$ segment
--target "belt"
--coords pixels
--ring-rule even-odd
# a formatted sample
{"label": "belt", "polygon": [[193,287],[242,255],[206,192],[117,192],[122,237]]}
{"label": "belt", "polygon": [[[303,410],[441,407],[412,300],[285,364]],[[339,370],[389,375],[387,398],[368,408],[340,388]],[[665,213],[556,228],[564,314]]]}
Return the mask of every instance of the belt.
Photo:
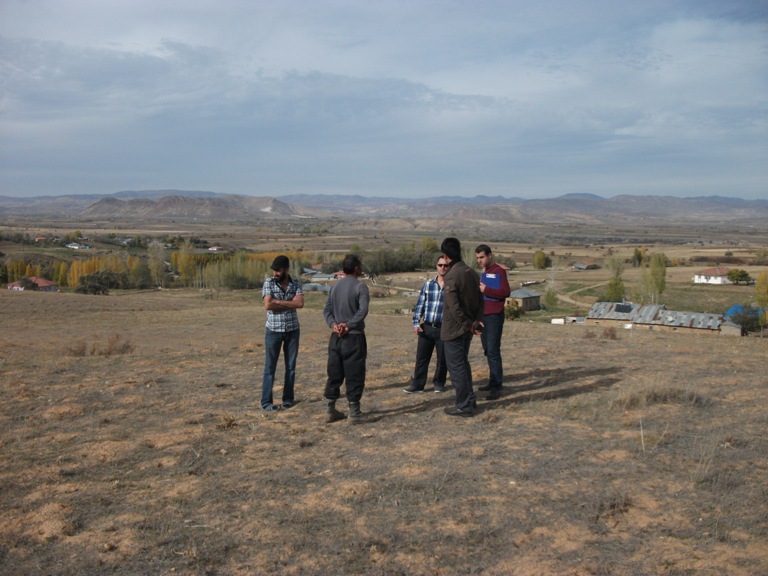
{"label": "belt", "polygon": [[437,323],[425,322],[423,324],[431,326],[435,328],[440,328],[442,324],[441,323]]}

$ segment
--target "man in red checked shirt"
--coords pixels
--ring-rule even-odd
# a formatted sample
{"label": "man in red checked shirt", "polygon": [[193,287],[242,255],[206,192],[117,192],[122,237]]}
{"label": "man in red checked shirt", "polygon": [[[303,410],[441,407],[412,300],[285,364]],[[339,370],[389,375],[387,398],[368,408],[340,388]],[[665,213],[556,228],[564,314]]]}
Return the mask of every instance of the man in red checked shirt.
{"label": "man in red checked shirt", "polygon": [[491,249],[487,244],[481,244],[475,250],[476,260],[482,271],[480,286],[484,301],[483,320],[484,327],[481,337],[482,347],[488,363],[490,375],[488,385],[478,388],[489,392],[485,400],[495,400],[500,399],[503,381],[503,368],[500,348],[504,322],[506,300],[510,294],[510,287],[505,269],[495,262]]}

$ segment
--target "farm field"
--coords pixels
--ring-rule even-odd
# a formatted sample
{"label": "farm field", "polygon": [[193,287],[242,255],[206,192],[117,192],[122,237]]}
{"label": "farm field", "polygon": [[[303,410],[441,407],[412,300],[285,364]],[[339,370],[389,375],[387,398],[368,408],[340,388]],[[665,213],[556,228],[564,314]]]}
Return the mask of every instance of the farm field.
{"label": "farm field", "polygon": [[[702,286],[691,283],[695,271],[734,256],[753,277],[766,268],[748,264],[766,238],[724,230],[694,241],[656,242],[655,237],[676,238],[675,230],[580,230],[584,243],[557,244],[534,239],[547,228],[530,226],[530,242],[477,239],[469,225],[457,230],[470,260],[474,245],[488,241],[496,254],[513,262],[511,285],[532,282],[539,293],[554,285],[559,304],[508,323],[504,331],[505,391],[500,401],[481,401],[478,416],[457,422],[442,413],[453,393],[405,395],[415,356],[415,340],[407,313],[429,270],[376,277],[368,323],[368,381],[362,407],[374,420],[363,426],[324,423],[323,389],[328,331],[322,320],[323,293],[307,292],[298,369],[298,406],[269,415],[258,407],[263,358],[264,313],[259,290],[204,290],[112,291],[108,296],[0,291],[0,448],[0,572],[11,575],[140,574],[237,575],[267,574],[482,575],[749,575],[768,572],[768,448],[766,444],[768,349],[765,339],[641,332],[592,326],[554,326],[550,318],[585,314],[611,278],[604,260],[616,256],[628,259],[638,247],[687,264],[669,267],[663,301],[670,309],[722,313],[731,305],[751,302],[752,286]],[[394,220],[340,226],[321,222],[294,232],[271,226],[174,224],[56,223],[2,227],[3,233],[66,235],[75,229],[90,237],[138,234],[195,236],[237,251],[303,251],[308,260],[332,257],[354,248],[368,251],[443,238],[437,229],[409,230]],[[57,246],[33,246],[0,241],[4,258],[83,258],[116,250],[96,241],[86,256]],[[478,338],[470,351],[476,385],[482,385],[489,376]],[[553,257],[552,269],[535,270],[531,262],[537,249]],[[623,278],[630,298],[641,272],[628,265]],[[598,270],[573,271],[571,262],[598,262]],[[648,242],[615,242],[622,233]]]}
{"label": "farm field", "polygon": [[[368,381],[362,407],[375,421],[362,426],[324,422],[325,347],[328,335],[320,314],[324,295],[313,293],[301,313],[302,339],[298,370],[298,406],[270,415],[257,408],[263,359],[263,312],[258,291],[221,292],[212,299],[206,292],[188,290],[92,295],[0,291],[3,330],[0,334],[0,447],[0,570],[7,575],[154,574],[355,574],[750,575],[768,572],[767,344],[765,339],[653,333],[519,321],[508,323],[504,333],[505,390],[499,402],[480,401],[480,414],[458,422],[442,413],[453,394],[404,395],[416,351],[408,316],[395,314],[397,299],[375,298],[368,322]],[[487,368],[477,339],[470,354],[476,385],[487,381]]]}

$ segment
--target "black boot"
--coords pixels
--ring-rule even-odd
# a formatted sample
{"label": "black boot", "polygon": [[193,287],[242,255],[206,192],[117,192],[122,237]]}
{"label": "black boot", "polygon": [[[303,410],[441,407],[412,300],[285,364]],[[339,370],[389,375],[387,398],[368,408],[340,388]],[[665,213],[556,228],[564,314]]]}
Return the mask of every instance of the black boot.
{"label": "black boot", "polygon": [[335,406],[337,402],[329,400],[326,400],[327,404],[327,412],[326,423],[331,423],[345,419],[347,416],[343,413],[337,410]]}
{"label": "black boot", "polygon": [[349,413],[350,423],[354,424],[358,424],[367,422],[367,416],[362,413],[359,402],[349,402]]}

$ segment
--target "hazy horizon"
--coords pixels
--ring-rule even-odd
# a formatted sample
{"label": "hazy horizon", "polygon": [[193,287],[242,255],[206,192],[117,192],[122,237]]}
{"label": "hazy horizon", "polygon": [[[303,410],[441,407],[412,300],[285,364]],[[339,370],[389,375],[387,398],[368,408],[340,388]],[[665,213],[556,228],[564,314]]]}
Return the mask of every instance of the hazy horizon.
{"label": "hazy horizon", "polygon": [[323,197],[360,197],[372,199],[399,201],[412,201],[442,199],[472,200],[478,198],[497,199],[508,201],[554,200],[564,198],[593,198],[603,200],[610,200],[614,198],[627,197],[667,198],[681,200],[697,200],[716,199],[754,201],[768,201],[768,198],[746,198],[735,196],[712,195],[702,196],[680,196],[649,194],[618,194],[607,196],[589,193],[568,193],[558,196],[531,198],[513,196],[478,194],[472,196],[462,195],[438,195],[415,198],[403,196],[392,196],[370,195],[350,193],[291,193],[279,195],[234,194],[205,190],[186,190],[169,188],[170,189],[121,190],[113,192],[42,194],[19,196],[0,194],[0,197],[17,199],[50,198],[74,196],[94,196],[99,197],[114,196],[125,194],[149,195],[158,193],[197,195],[269,197],[279,200],[283,198],[298,196]]}

